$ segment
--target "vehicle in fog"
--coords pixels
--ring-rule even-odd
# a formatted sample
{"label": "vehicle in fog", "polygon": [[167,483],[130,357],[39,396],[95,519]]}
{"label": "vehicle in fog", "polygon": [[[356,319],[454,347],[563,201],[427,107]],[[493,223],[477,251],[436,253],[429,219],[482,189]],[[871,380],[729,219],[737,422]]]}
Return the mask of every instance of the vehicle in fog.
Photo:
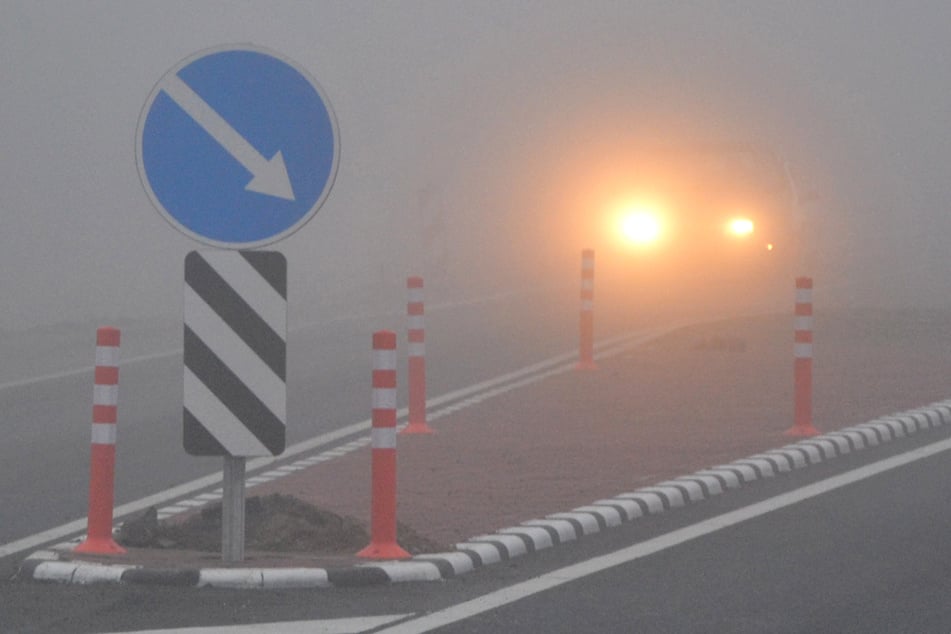
{"label": "vehicle in fog", "polygon": [[614,187],[601,216],[601,233],[610,266],[603,268],[606,283],[636,288],[654,301],[684,301],[689,298],[707,303],[725,295],[732,300],[747,300],[789,290],[795,271],[802,221],[799,215],[798,194],[782,157],[768,148],[752,143],[660,144],[639,150]]}

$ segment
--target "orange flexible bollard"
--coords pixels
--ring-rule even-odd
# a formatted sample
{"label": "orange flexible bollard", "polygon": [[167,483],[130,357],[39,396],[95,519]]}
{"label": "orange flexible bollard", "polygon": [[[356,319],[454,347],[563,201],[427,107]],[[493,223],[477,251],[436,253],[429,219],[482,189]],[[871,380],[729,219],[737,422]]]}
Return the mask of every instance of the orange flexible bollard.
{"label": "orange flexible bollard", "polygon": [[77,552],[99,554],[121,554],[127,552],[113,540],[112,529],[114,502],[114,483],[118,382],[118,362],[120,331],[112,327],[102,327],[97,330],[97,338],[90,469],[89,506],[86,539],[73,550]]}
{"label": "orange flexible bollard", "polygon": [[597,369],[593,356],[594,329],[593,324],[594,270],[594,250],[585,248],[582,253],[581,286],[580,333],[579,350],[579,360],[574,369],[579,370],[593,370]]}
{"label": "orange flexible bollard", "polygon": [[426,381],[423,277],[414,276],[407,279],[408,383],[409,400],[408,409],[408,424],[400,434],[431,434],[435,432],[426,422]]}
{"label": "orange flexible bollard", "polygon": [[799,437],[811,437],[821,433],[812,425],[812,369],[813,347],[813,313],[812,296],[813,280],[808,277],[796,278],[796,300],[794,314],[794,425],[783,433],[788,436]]}
{"label": "orange flexible bollard", "polygon": [[396,333],[384,330],[373,333],[372,409],[371,518],[371,543],[355,555],[359,557],[371,559],[407,559],[411,555],[397,544],[396,536]]}

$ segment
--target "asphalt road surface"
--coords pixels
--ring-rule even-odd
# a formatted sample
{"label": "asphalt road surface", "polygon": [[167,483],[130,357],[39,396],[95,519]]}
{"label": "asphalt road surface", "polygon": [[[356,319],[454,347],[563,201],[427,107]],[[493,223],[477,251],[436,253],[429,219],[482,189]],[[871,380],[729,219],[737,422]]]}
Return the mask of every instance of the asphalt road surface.
{"label": "asphalt road surface", "polygon": [[[609,536],[587,553],[589,557],[478,599],[469,609],[481,609],[548,583],[558,585],[432,630],[440,632],[514,632],[532,629],[549,632],[864,632],[951,632],[951,540],[947,528],[951,519],[951,496],[947,484],[951,471],[951,441],[946,430],[938,434],[840,463],[835,470],[824,467],[735,496],[730,495],[676,518],[672,513],[650,531],[625,530]],[[386,631],[409,632],[430,626],[431,622],[465,616],[465,609],[451,608],[444,613],[422,617]],[[911,461],[877,473],[892,464],[882,460]],[[840,487],[842,476],[861,479]],[[920,458],[911,445],[931,454]]]}

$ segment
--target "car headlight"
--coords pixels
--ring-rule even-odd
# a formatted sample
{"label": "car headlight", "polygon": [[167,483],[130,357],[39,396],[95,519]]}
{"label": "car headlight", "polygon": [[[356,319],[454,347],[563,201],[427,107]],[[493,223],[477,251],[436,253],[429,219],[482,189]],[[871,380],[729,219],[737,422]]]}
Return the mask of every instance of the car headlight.
{"label": "car headlight", "polygon": [[653,242],[657,240],[661,233],[661,228],[660,223],[657,217],[647,212],[637,212],[623,216],[620,222],[620,231],[625,239],[636,244],[645,244]]}
{"label": "car headlight", "polygon": [[727,224],[727,232],[732,235],[738,237],[745,237],[751,235],[754,231],[754,223],[751,219],[743,217],[737,217],[731,219]]}

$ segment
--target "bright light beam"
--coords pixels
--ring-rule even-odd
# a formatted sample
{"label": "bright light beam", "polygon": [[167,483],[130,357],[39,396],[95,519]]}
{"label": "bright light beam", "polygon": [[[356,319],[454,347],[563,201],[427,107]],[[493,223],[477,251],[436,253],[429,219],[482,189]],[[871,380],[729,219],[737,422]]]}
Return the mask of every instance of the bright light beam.
{"label": "bright light beam", "polygon": [[620,229],[621,233],[626,240],[635,244],[648,244],[654,242],[659,238],[661,231],[660,223],[655,215],[647,211],[634,211],[623,216],[620,221]]}
{"label": "bright light beam", "polygon": [[754,225],[753,221],[747,218],[738,217],[731,220],[730,221],[727,226],[728,232],[735,236],[742,237],[747,236],[753,233],[754,229]]}

